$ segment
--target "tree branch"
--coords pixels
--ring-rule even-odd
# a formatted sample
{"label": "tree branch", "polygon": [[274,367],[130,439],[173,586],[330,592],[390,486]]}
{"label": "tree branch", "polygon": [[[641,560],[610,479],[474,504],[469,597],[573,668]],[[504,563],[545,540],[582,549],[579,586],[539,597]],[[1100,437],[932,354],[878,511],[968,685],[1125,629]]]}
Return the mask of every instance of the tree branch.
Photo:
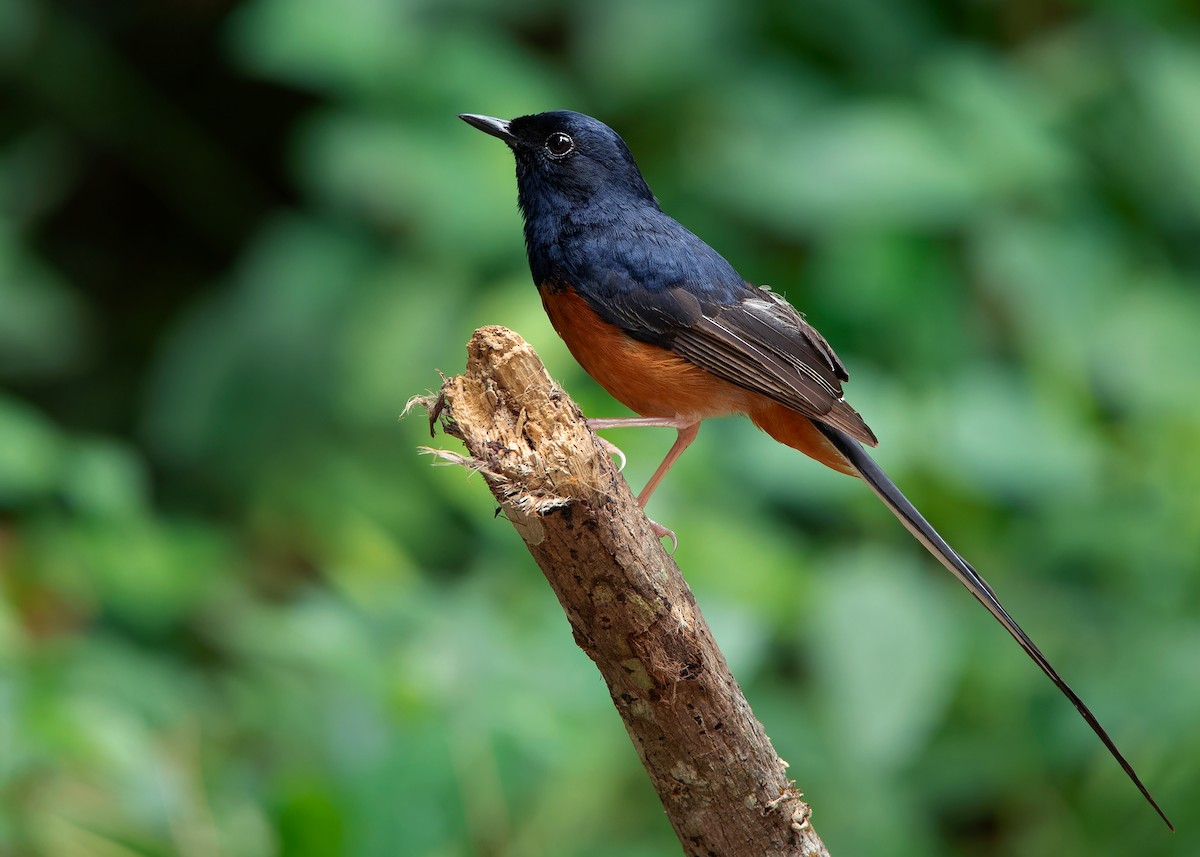
{"label": "tree branch", "polygon": [[677,566],[665,552],[627,487],[572,400],[552,381],[532,348],[513,332],[497,326],[477,330],[469,343],[466,374],[446,380],[437,399],[416,399],[429,410],[431,427],[440,416],[444,430],[465,442],[469,458],[442,449],[428,451],[481,473],[559,598],[578,644],[599,667],[618,711],[687,855],[709,857],[743,855],[829,855],[808,820],[810,813],[735,681]]}

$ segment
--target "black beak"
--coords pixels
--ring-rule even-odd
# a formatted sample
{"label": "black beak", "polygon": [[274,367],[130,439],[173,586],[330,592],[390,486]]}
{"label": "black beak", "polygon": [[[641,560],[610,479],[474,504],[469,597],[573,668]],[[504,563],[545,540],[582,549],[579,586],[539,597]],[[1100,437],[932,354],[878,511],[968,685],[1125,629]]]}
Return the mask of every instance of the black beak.
{"label": "black beak", "polygon": [[488,134],[498,138],[510,144],[515,143],[516,139],[510,130],[510,122],[492,117],[475,114],[460,114],[459,118],[476,128]]}

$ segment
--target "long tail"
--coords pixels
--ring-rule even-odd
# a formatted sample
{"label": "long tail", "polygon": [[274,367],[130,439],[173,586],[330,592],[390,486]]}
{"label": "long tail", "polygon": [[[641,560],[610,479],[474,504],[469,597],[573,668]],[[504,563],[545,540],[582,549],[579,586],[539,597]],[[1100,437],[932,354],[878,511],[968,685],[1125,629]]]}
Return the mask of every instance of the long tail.
{"label": "long tail", "polygon": [[813,421],[817,428],[852,465],[856,471],[904,525],[971,593],[992,614],[1075,707],[1149,803],[1171,830],[1175,828],[1089,708],[1068,685],[1002,605],[992,589],[973,567],[948,545],[868,454],[858,442],[836,429]]}

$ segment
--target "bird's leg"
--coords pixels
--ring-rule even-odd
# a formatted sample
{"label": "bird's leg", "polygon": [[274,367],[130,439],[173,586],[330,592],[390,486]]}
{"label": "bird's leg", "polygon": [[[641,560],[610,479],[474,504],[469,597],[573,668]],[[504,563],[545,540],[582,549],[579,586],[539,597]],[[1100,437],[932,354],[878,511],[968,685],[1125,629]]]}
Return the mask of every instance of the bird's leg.
{"label": "bird's leg", "polygon": [[[697,437],[700,421],[689,421],[679,418],[633,417],[631,418],[608,418],[587,420],[588,425],[593,431],[614,428],[637,427],[668,427],[677,429],[677,438],[667,455],[638,497],[639,505],[644,508],[651,495],[670,468],[685,450]],[[608,452],[621,458],[623,469],[625,457],[617,447],[609,442],[601,439]]]}
{"label": "bird's leg", "polygon": [[[597,431],[611,428],[636,427],[669,427],[679,429],[687,424],[682,420],[669,418],[650,418],[635,417],[631,418],[610,418],[588,419],[587,424],[593,431]],[[618,472],[623,471],[627,460],[623,452],[614,444],[602,437],[598,437],[606,452],[620,461]]]}
{"label": "bird's leg", "polygon": [[[674,463],[697,437],[700,425],[700,421],[692,422],[676,418],[640,418],[627,418],[591,419],[587,423],[592,430],[625,427],[671,427],[677,429],[677,438],[666,456],[637,498],[640,507],[644,509],[653,492]],[[651,526],[659,538],[668,537],[672,540],[673,550],[677,548],[678,542],[674,532],[650,519]],[[619,455],[624,461],[624,454]]]}
{"label": "bird's leg", "polygon": [[657,486],[670,468],[697,436],[700,426],[699,421],[688,425],[677,427],[677,438],[667,455],[638,496],[638,504],[644,508]]}
{"label": "bird's leg", "polygon": [[679,418],[637,417],[621,417],[619,418],[590,418],[586,420],[589,427],[595,431],[614,428],[657,427],[667,427],[679,429],[685,428],[696,423]]}

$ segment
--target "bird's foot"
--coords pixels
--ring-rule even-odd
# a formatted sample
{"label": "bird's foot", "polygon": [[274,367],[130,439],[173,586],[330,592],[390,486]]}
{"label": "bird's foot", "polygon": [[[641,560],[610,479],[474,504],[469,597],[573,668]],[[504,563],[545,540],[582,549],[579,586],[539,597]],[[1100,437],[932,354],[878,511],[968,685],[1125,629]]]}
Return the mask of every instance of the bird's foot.
{"label": "bird's foot", "polygon": [[674,532],[660,524],[652,519],[646,518],[655,534],[660,540],[663,538],[670,538],[672,545],[670,553],[672,556],[678,548],[678,540]]}
{"label": "bird's foot", "polygon": [[614,444],[604,438],[597,435],[597,439],[608,454],[618,460],[618,472],[622,472],[625,467],[627,462],[626,457],[622,450]]}

